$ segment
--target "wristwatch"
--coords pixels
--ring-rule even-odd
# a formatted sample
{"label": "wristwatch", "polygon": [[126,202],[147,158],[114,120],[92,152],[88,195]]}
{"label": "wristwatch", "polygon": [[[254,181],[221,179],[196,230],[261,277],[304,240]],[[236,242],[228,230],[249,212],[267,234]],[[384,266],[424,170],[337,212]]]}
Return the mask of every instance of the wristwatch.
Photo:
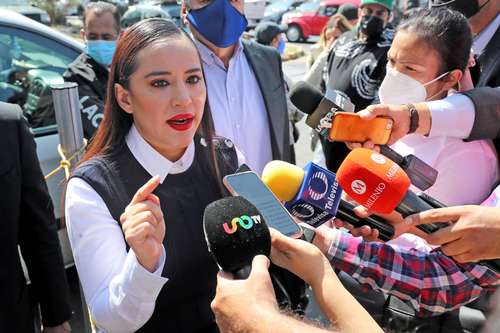
{"label": "wristwatch", "polygon": [[311,226],[303,224],[301,224],[301,226],[303,233],[301,237],[301,239],[310,243],[312,243],[316,235],[315,230],[315,228]]}
{"label": "wristwatch", "polygon": [[406,106],[408,110],[410,118],[410,122],[408,134],[414,133],[417,129],[419,125],[419,116],[418,112],[416,108],[413,104],[406,104]]}

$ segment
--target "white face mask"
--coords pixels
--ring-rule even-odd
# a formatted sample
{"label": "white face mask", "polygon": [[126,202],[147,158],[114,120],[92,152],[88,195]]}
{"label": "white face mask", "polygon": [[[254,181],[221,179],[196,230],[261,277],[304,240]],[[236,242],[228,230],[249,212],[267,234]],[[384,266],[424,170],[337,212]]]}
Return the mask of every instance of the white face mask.
{"label": "white face mask", "polygon": [[[409,76],[402,73],[388,66],[387,69],[386,75],[379,89],[379,96],[381,104],[403,104],[423,102],[427,100],[427,91],[424,87],[440,79],[449,73],[449,72],[444,73],[433,80],[423,84]],[[437,95],[437,94],[431,97],[431,98]]]}

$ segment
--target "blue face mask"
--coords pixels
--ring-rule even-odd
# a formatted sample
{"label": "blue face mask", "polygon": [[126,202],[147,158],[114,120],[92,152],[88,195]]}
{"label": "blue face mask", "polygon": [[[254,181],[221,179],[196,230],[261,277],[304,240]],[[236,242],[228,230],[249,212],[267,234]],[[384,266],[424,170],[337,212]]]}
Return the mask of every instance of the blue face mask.
{"label": "blue face mask", "polygon": [[248,23],[246,18],[235,8],[231,4],[229,0],[213,0],[210,4],[202,8],[189,11],[187,18],[191,25],[204,37],[210,42],[216,46],[222,48],[228,47],[236,43],[246,28]]}
{"label": "blue face mask", "polygon": [[278,44],[277,49],[281,56],[282,55],[283,55],[285,50],[286,44],[284,40],[285,39],[280,39],[279,43]]}
{"label": "blue face mask", "polygon": [[85,53],[87,54],[100,64],[107,67],[111,64],[113,56],[115,52],[116,46],[116,41],[95,40],[91,40],[86,42]]}

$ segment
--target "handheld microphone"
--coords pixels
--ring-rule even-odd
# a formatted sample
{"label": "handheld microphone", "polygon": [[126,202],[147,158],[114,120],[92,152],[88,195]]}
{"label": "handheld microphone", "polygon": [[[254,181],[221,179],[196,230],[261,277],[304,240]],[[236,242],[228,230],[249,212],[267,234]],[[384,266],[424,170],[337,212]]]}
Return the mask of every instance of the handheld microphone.
{"label": "handheld microphone", "polygon": [[218,265],[223,271],[231,273],[238,279],[245,279],[250,275],[251,265],[254,256],[261,254],[269,256],[271,247],[271,239],[269,230],[263,217],[254,205],[242,197],[236,196],[232,197],[223,198],[209,204],[205,209],[203,217],[203,225],[205,237],[208,248]]}
{"label": "handheld microphone", "polygon": [[336,179],[335,174],[310,162],[304,169],[283,161],[270,161],[263,170],[262,179],[280,201],[286,201],[285,206],[291,214],[304,222],[316,227],[336,216],[356,227],[366,225],[379,230],[379,238],[385,241],[390,240],[394,235],[394,228],[381,218],[373,216],[363,219],[355,215],[353,205],[341,199],[342,191]]}
{"label": "handheld microphone", "polygon": [[[368,149],[359,148],[351,151],[339,168],[337,174],[337,178],[342,187],[354,200],[368,209],[376,213],[387,214],[395,210],[405,217],[423,211],[435,208],[426,201],[419,198],[416,194],[409,190],[410,180],[404,171],[396,163],[380,154]],[[418,228],[427,233],[432,233],[445,226],[450,225],[444,222],[417,226]]]}
{"label": "handheld microphone", "polygon": [[327,133],[331,127],[333,114],[338,111],[353,112],[355,108],[348,97],[344,95],[339,91],[327,89],[324,96],[318,89],[303,81],[299,81],[294,85],[290,91],[290,100],[299,110],[307,114],[306,121],[305,121],[307,125],[315,130],[320,134],[327,137]]}
{"label": "handheld microphone", "polygon": [[[322,135],[326,137],[331,127],[332,119],[335,112],[340,111],[346,111],[350,112],[354,111],[354,105],[350,102],[349,98],[335,91],[328,90],[324,96],[318,89],[305,82],[299,82],[290,90],[290,98],[293,104],[301,111],[307,114],[306,124]],[[380,147],[380,153],[389,158],[398,164],[407,174],[413,185],[422,190],[426,190],[434,184],[438,175],[438,171],[414,155],[408,155],[404,157],[389,147],[382,144]]]}

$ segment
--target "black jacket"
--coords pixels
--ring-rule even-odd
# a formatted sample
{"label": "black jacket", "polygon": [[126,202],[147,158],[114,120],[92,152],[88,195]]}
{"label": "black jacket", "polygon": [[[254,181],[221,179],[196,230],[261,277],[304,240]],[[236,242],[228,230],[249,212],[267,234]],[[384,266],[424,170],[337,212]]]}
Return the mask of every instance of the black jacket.
{"label": "black jacket", "polygon": [[242,40],[244,47],[244,53],[254,73],[262,94],[268,115],[271,140],[272,158],[291,162],[289,123],[286,94],[281,58],[279,54],[275,48],[262,45],[252,41]]}
{"label": "black jacket", "polygon": [[67,70],[63,75],[65,81],[78,83],[79,89],[79,96],[81,105],[82,119],[82,123],[85,137],[88,138],[92,137],[99,125],[103,117],[103,111],[106,95],[108,78],[109,74],[108,70],[86,54],[82,53],[75,61],[69,65]]}
{"label": "black jacket", "polygon": [[468,140],[473,140],[493,138],[496,150],[500,154],[500,27],[499,27],[481,55],[477,60],[477,65],[470,70],[473,77],[475,85],[478,88],[462,93],[471,99],[475,107],[475,118],[472,130]]}
{"label": "black jacket", "polygon": [[[35,142],[26,122],[22,116],[21,109],[16,105],[0,103],[0,132],[2,136],[0,143],[0,251],[2,259],[0,270],[0,332],[33,332],[34,324],[33,312],[36,304],[40,304],[44,326],[57,326],[70,318],[69,293],[51,200],[37,159]],[[18,252],[18,245],[26,263],[31,281],[31,289],[27,287]]]}
{"label": "black jacket", "polygon": [[471,69],[475,85],[475,87],[500,87],[500,27],[499,27],[481,55],[477,59],[477,65]]}
{"label": "black jacket", "polygon": [[[379,37],[365,41],[358,40],[358,29],[355,28],[341,35],[332,48],[329,55],[324,78],[323,87],[332,90],[339,91],[347,95],[354,105],[356,112],[364,109],[376,101],[379,87],[386,74],[387,54],[393,39],[394,33],[393,28],[386,28]],[[322,138],[322,142],[326,165],[329,170],[335,172],[350,151],[343,142],[330,142]]]}

